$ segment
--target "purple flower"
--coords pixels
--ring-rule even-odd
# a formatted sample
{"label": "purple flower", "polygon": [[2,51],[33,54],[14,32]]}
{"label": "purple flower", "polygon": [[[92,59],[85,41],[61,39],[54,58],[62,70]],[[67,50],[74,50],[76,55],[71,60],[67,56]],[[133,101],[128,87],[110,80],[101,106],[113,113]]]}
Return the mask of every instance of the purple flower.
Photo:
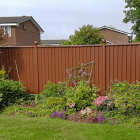
{"label": "purple flower", "polygon": [[69,77],[70,78],[73,76],[70,74]]}
{"label": "purple flower", "polygon": [[84,73],[83,71],[82,75],[86,75],[85,71]]}
{"label": "purple flower", "polygon": [[106,117],[105,118],[103,113],[100,114],[102,115],[98,114],[97,119],[97,120],[99,123],[103,123],[103,121],[107,120]]}
{"label": "purple flower", "polygon": [[59,112],[61,113],[55,112],[49,117],[51,118],[55,117],[56,118],[65,119],[66,118],[65,113],[66,112],[68,111],[63,110],[65,111]]}

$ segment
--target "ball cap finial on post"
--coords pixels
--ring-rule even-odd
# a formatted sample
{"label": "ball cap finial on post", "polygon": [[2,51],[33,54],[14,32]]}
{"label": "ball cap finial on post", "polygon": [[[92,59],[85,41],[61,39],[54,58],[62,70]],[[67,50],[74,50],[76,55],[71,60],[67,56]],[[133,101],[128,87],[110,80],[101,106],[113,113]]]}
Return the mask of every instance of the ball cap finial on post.
{"label": "ball cap finial on post", "polygon": [[102,43],[106,43],[106,39],[102,39]]}
{"label": "ball cap finial on post", "polygon": [[34,45],[37,46],[38,44],[37,40],[36,42],[35,40]]}

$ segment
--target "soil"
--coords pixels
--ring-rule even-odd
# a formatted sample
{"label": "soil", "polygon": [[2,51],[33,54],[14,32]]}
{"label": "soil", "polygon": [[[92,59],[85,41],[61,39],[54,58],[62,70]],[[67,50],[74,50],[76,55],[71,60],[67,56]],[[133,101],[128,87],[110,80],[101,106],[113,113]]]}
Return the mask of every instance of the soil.
{"label": "soil", "polygon": [[[81,112],[82,111],[78,111],[73,115],[68,115],[66,119],[68,121],[78,122],[83,123],[85,123],[94,124],[92,123],[97,124],[98,123],[97,118],[97,117],[93,115],[94,116],[88,116],[84,118],[82,117]],[[31,105],[27,104],[22,104],[19,106],[26,107],[35,108],[37,105],[36,106],[35,102],[31,102],[33,103]],[[115,120],[113,118],[111,119],[112,123],[112,124],[116,124]],[[93,113],[96,112],[96,114],[101,113],[98,111],[93,111]],[[14,116],[15,116],[15,114],[11,114]]]}
{"label": "soil", "polygon": [[68,115],[66,119],[66,120],[71,121],[85,123],[98,123],[97,118],[98,117],[93,116],[89,116],[88,118],[88,116],[84,118],[82,117],[81,112],[82,111],[77,111],[79,112],[75,112],[77,113],[73,115]]}
{"label": "soil", "polygon": [[20,106],[25,107],[29,108],[27,107],[32,108],[33,108],[37,107],[36,103],[34,101],[30,104],[20,104]]}

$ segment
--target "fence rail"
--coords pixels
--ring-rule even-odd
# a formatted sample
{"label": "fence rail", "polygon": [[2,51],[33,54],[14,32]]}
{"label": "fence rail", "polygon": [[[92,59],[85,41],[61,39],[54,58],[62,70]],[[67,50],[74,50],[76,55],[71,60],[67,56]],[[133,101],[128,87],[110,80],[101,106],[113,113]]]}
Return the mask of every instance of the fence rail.
{"label": "fence rail", "polygon": [[[69,78],[69,76],[66,71],[66,69],[70,69],[75,66],[78,66],[79,63],[87,63],[92,61],[96,61],[93,67],[92,79],[95,85],[101,87],[100,95],[104,95],[105,91],[109,92],[108,91],[108,87],[110,80],[114,80],[118,79],[119,81],[123,81],[127,80],[130,83],[137,80],[140,81],[140,44],[136,43],[137,44],[121,44],[109,45],[104,43],[101,45],[87,45],[65,46],[37,46],[37,43],[35,43],[35,46],[28,46],[10,47],[0,48],[2,52],[0,55],[0,66],[4,65],[7,71],[9,66],[13,68],[12,69],[9,77],[15,80],[21,80],[26,88],[30,93],[36,94],[40,93],[43,89],[44,85],[49,81],[56,83],[60,81],[63,82]],[[69,83],[72,85],[72,82]],[[16,66],[15,64],[16,61]]]}

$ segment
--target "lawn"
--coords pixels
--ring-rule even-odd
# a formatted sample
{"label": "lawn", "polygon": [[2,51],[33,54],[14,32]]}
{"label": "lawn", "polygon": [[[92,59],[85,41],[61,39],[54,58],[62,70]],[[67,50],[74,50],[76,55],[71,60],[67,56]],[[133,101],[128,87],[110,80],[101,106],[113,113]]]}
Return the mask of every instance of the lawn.
{"label": "lawn", "polygon": [[58,119],[42,118],[34,118],[18,116],[12,116],[0,115],[0,140],[95,140],[124,140],[139,140],[140,138],[140,130],[133,128],[129,128],[118,125],[97,124],[91,124],[77,123]]}

